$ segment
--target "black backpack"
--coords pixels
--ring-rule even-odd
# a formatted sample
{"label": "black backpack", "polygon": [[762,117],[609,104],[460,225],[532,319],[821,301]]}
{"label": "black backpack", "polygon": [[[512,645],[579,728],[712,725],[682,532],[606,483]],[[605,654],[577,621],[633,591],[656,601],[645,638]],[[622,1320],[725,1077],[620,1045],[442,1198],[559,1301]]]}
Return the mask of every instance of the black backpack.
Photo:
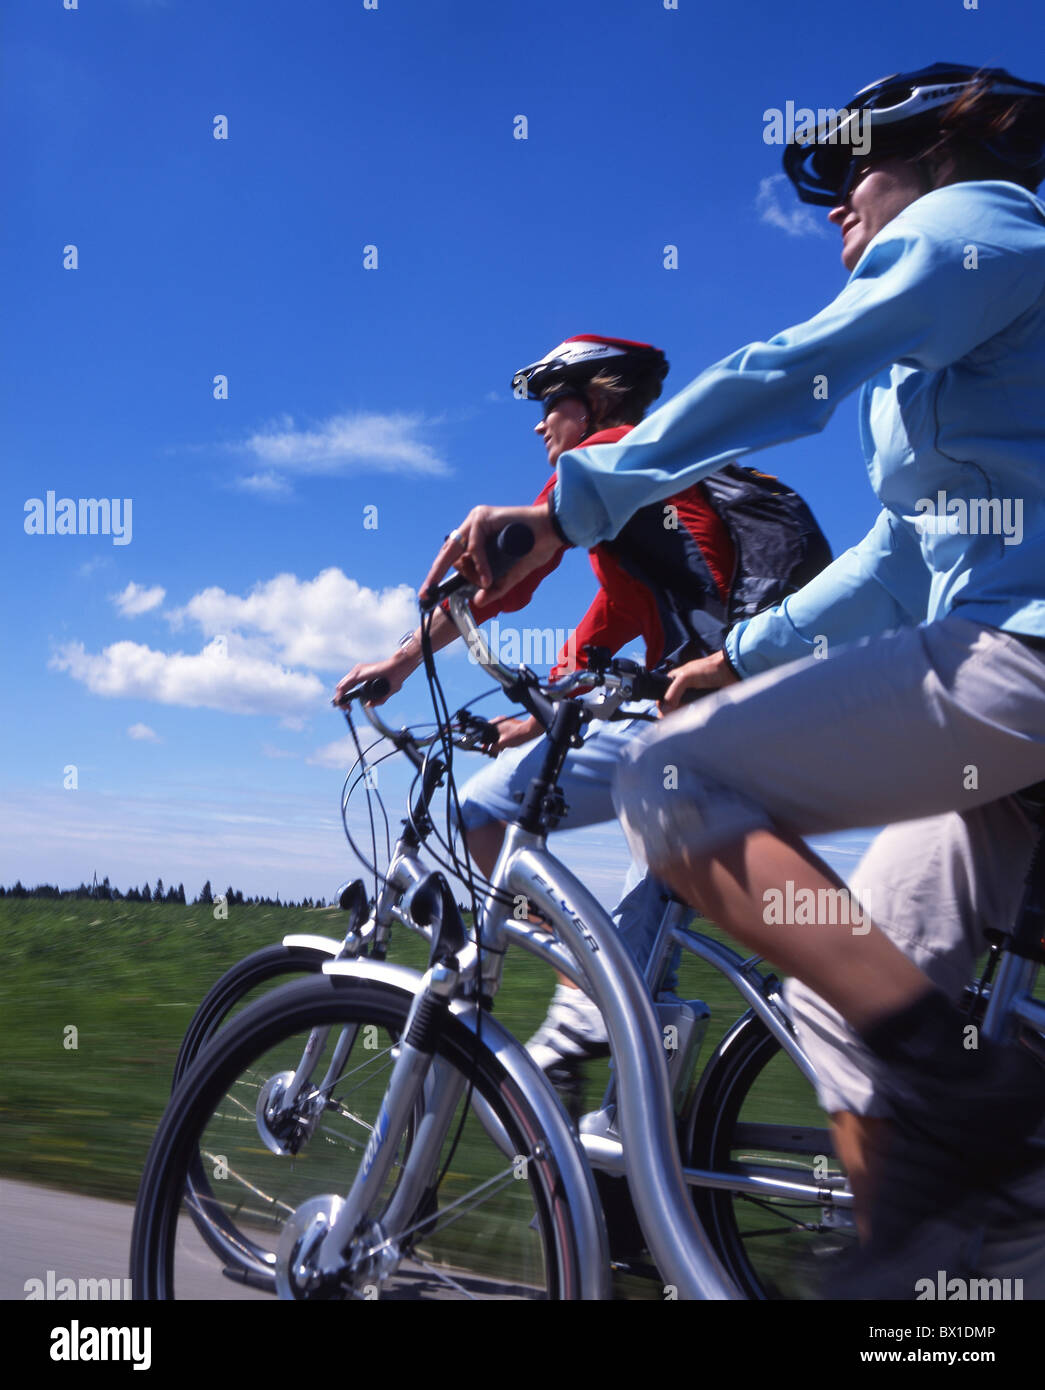
{"label": "black backpack", "polygon": [[737,555],[736,569],[730,595],[728,618],[730,625],[778,603],[786,596],[802,587],[833,560],[831,549],[805,500],[774,476],[732,462],[703,480],[710,500],[729,531]]}
{"label": "black backpack", "polygon": [[811,580],[832,558],[830,547],[805,501],[775,477],[731,462],[702,481],[705,495],[729,533],[736,557],[728,604],[724,602],[703,553],[685,528],[665,529],[665,505],[660,503],[647,505],[633,515],[613,540],[600,544],[647,591],[655,604],[663,640],[662,668],[720,649],[730,626],[776,604]]}

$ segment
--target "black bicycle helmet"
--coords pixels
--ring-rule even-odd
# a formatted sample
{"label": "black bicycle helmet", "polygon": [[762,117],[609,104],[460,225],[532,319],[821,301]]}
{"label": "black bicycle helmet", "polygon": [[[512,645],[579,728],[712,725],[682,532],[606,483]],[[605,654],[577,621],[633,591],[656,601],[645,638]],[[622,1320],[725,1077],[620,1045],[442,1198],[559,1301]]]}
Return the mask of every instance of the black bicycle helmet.
{"label": "black bicycle helmet", "polygon": [[1045,174],[1045,86],[1014,77],[1005,70],[939,62],[913,72],[894,75],[864,88],[842,110],[817,113],[827,118],[814,129],[803,127],[784,151],[783,165],[802,202],[835,207],[845,200],[855,167],[854,145],[863,145],[867,155],[855,154],[855,159],[906,153],[916,148],[942,128],[941,116],[965,93],[978,87],[992,97],[1031,100],[1030,112],[982,146],[1000,163],[1039,181]]}

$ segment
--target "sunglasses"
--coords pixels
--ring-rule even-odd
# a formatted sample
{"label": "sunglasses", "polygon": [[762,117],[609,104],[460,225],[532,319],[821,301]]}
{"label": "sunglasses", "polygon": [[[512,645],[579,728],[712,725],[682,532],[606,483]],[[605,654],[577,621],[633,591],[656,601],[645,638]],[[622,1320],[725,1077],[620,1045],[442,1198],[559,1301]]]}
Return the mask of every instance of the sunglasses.
{"label": "sunglasses", "polygon": [[547,420],[551,412],[556,409],[561,401],[565,399],[572,399],[579,400],[590,411],[590,407],[586,396],[578,389],[565,388],[554,392],[543,401],[543,419]]}

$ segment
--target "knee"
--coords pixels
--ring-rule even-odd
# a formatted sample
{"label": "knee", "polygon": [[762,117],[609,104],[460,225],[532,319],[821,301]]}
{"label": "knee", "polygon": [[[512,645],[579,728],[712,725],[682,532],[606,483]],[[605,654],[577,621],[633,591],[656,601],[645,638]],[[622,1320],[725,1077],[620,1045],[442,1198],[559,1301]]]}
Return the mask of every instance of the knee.
{"label": "knee", "polygon": [[702,857],[753,830],[772,823],[764,810],[749,798],[723,784],[718,778],[700,767],[675,740],[655,740],[625,752],[615,776],[614,795],[616,809],[634,854],[670,882],[671,866],[683,858]]}

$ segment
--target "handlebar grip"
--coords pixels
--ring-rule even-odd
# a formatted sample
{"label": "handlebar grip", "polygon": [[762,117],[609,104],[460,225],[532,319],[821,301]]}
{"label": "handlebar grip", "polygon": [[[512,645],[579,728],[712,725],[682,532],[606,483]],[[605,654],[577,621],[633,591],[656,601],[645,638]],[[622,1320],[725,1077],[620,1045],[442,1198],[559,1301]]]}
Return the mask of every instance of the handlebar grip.
{"label": "handlebar grip", "polygon": [[389,694],[391,688],[388,680],[382,676],[366,682],[352,690],[343,698],[342,703],[347,704],[355,700],[367,702],[382,700]]}
{"label": "handlebar grip", "polygon": [[642,672],[633,678],[633,687],[636,698],[645,699],[660,700],[665,695],[670,684],[670,678],[649,672]]}
{"label": "handlebar grip", "polygon": [[533,548],[535,539],[531,528],[522,522],[513,522],[503,528],[492,543],[487,546],[487,558],[491,567],[492,578],[495,582],[511,569],[515,562],[527,555]]}
{"label": "handlebar grip", "polygon": [[[521,522],[513,522],[506,526],[488,542],[486,549],[487,560],[490,567],[492,582],[495,583],[507,573],[517,561],[529,553],[534,544],[534,535],[529,526]],[[427,611],[471,583],[464,575],[458,573],[445,580],[421,599],[421,608]]]}
{"label": "handlebar grip", "polygon": [[[642,699],[662,700],[671,683],[671,676],[657,674],[650,672],[642,672],[633,680],[634,697]],[[681,704],[686,705],[716,692],[709,689],[689,689],[683,693]]]}
{"label": "handlebar grip", "polygon": [[480,751],[486,751],[496,746],[498,742],[500,734],[499,728],[491,722],[477,717],[469,721],[463,732],[466,736],[471,737],[479,747]]}

